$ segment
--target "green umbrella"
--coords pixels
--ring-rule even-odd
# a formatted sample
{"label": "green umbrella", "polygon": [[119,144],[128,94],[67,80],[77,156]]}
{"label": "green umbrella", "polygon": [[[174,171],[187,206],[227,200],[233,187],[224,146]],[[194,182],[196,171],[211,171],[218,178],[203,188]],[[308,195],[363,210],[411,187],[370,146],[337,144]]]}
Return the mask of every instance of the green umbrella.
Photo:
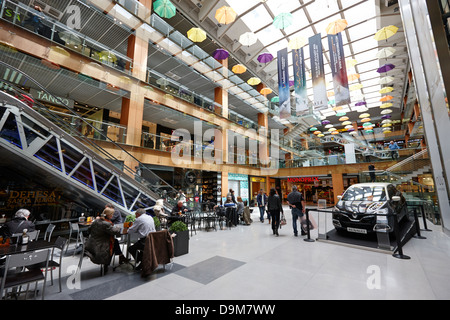
{"label": "green umbrella", "polygon": [[281,13],[275,17],[273,21],[273,25],[278,29],[284,29],[290,26],[293,22],[293,17],[291,13]]}
{"label": "green umbrella", "polygon": [[170,0],[158,0],[154,2],[153,6],[154,12],[158,14],[160,17],[165,18],[171,18],[175,16],[176,14],[176,7],[172,4]]}
{"label": "green umbrella", "polygon": [[271,101],[273,103],[279,103],[279,98],[280,97],[276,96],[272,98]]}

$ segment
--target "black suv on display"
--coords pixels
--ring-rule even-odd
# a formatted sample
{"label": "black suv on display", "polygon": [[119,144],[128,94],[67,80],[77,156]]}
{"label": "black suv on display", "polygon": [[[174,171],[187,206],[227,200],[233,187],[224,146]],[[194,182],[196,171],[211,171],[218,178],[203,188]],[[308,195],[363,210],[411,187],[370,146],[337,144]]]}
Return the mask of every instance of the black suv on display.
{"label": "black suv on display", "polygon": [[367,234],[373,232],[394,232],[394,217],[399,222],[408,215],[407,207],[405,199],[399,190],[393,185],[389,183],[362,183],[350,186],[339,199],[339,201],[333,209],[333,224],[337,231],[342,231],[344,230],[349,232]]}

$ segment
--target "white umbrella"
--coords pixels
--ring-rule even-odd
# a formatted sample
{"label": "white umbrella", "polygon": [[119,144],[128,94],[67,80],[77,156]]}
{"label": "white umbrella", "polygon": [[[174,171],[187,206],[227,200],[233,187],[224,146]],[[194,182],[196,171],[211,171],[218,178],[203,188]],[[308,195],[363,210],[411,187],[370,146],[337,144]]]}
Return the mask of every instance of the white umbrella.
{"label": "white umbrella", "polygon": [[379,51],[376,55],[378,59],[384,59],[389,57],[393,55],[396,51],[397,50],[392,47],[386,47]]}
{"label": "white umbrella", "polygon": [[251,32],[246,32],[240,36],[239,41],[241,44],[246,46],[250,46],[256,43],[257,42],[257,38],[255,34]]}
{"label": "white umbrella", "polygon": [[381,78],[379,82],[381,84],[388,84],[393,82],[394,80],[394,78],[389,76],[387,76],[382,78]]}

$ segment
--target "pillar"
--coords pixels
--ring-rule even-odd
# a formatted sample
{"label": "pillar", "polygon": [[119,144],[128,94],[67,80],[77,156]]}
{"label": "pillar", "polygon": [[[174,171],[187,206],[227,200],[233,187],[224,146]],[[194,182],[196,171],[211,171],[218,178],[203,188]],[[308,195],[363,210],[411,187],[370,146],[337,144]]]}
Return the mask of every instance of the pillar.
{"label": "pillar", "polygon": [[333,191],[334,195],[334,200],[336,204],[338,201],[337,195],[338,196],[343,194],[345,190],[344,188],[344,184],[343,177],[342,173],[333,173],[332,176]]}

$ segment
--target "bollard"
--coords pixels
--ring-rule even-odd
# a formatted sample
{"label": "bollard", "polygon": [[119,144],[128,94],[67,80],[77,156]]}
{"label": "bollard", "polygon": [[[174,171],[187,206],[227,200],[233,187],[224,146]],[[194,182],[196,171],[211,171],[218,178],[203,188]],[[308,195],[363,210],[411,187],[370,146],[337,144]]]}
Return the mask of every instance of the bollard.
{"label": "bollard", "polygon": [[396,215],[394,215],[394,230],[397,243],[397,249],[398,253],[396,253],[394,252],[392,256],[399,259],[403,259],[405,260],[412,259],[408,256],[403,254],[403,251],[400,237],[399,230],[399,226]]}
{"label": "bollard", "polygon": [[427,226],[426,216],[425,213],[424,205],[422,202],[421,206],[421,210],[424,226],[425,229],[422,229],[422,231],[427,231],[431,232],[433,230],[428,229]]}
{"label": "bollard", "polygon": [[309,209],[307,209],[305,210],[306,218],[307,238],[304,239],[304,241],[309,242],[315,242],[315,240],[310,238],[310,226],[309,213]]}
{"label": "bollard", "polygon": [[412,237],[419,239],[426,239],[426,237],[421,236],[420,229],[419,221],[417,213],[417,207],[416,207],[412,210],[414,210],[414,216],[416,227],[416,229],[417,235],[415,235]]}

